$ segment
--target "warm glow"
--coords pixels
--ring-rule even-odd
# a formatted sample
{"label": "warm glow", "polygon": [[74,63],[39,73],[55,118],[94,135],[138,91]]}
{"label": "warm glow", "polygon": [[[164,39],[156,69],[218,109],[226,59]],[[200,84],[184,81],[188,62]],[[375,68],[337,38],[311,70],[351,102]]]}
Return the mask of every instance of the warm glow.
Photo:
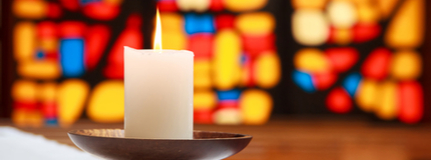
{"label": "warm glow", "polygon": [[157,50],[161,50],[162,48],[162,43],[161,28],[161,24],[159,11],[157,8],[156,17],[156,30],[154,38],[154,42],[153,49]]}

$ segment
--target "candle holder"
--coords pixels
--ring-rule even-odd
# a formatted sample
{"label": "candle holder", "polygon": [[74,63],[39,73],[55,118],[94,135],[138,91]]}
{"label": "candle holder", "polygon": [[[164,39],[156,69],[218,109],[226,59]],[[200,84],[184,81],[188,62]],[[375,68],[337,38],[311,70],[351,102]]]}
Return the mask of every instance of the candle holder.
{"label": "candle holder", "polygon": [[220,132],[198,131],[193,132],[194,139],[150,139],[128,138],[124,137],[124,131],[121,129],[85,129],[83,130],[77,130],[69,131],[68,134],[75,145],[85,151],[100,157],[108,159],[144,159],[148,160],[157,159],[186,159],[190,160],[195,159],[223,159],[233,155],[241,151],[248,145],[253,136],[241,134]]}

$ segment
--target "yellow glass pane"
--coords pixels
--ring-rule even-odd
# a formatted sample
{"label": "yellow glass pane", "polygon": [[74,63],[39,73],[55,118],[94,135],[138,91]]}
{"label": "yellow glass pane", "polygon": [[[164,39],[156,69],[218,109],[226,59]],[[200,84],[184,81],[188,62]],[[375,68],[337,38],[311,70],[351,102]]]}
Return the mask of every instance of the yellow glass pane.
{"label": "yellow glass pane", "polygon": [[362,81],[358,87],[358,90],[355,98],[357,103],[362,110],[368,112],[374,111],[375,107],[376,107],[375,102],[377,101],[376,99],[378,96],[378,83],[375,81],[371,79],[366,79]]}
{"label": "yellow glass pane", "polygon": [[411,48],[418,47],[422,44],[424,33],[424,16],[425,12],[424,9],[424,5],[425,5],[423,0],[408,0],[404,2],[391,21],[385,33],[384,39],[386,44],[391,47],[396,48]]}
{"label": "yellow glass pane", "polygon": [[183,31],[184,21],[183,17],[180,15],[176,13],[168,12],[162,12],[160,15],[162,31],[162,34],[164,34],[164,32],[175,31],[173,32],[178,32]]}
{"label": "yellow glass pane", "polygon": [[35,23],[27,22],[19,22],[15,27],[13,33],[13,50],[15,59],[18,61],[28,60],[32,59],[34,54],[36,50],[36,28],[34,24]]}
{"label": "yellow glass pane", "polygon": [[59,86],[57,98],[58,106],[58,118],[59,124],[63,127],[69,126],[75,122],[81,116],[89,91],[89,85],[82,80],[76,79],[68,79],[60,84]]}
{"label": "yellow glass pane", "polygon": [[48,82],[46,83],[40,84],[38,88],[39,90],[38,99],[43,102],[55,102],[55,101],[57,97],[57,84],[53,82]]}
{"label": "yellow glass pane", "polygon": [[267,3],[268,0],[223,0],[223,3],[227,9],[231,11],[238,12],[248,11],[257,10],[264,7]]}
{"label": "yellow glass pane", "polygon": [[342,29],[337,29],[333,30],[335,31],[335,43],[341,45],[345,45],[349,44],[352,40],[352,33],[350,28],[340,28]]}
{"label": "yellow glass pane", "polygon": [[95,122],[108,123],[123,122],[124,118],[124,86],[123,81],[115,80],[107,80],[96,85],[96,86],[91,94],[86,112],[89,118]]}
{"label": "yellow glass pane", "polygon": [[187,38],[184,32],[176,31],[168,31],[166,32],[162,31],[162,43],[163,49],[182,50],[186,49]]}
{"label": "yellow glass pane", "polygon": [[28,101],[35,102],[37,97],[37,84],[35,81],[27,80],[16,80],[13,84],[11,88],[12,92],[12,98],[16,101]]}
{"label": "yellow glass pane", "polygon": [[294,66],[299,70],[306,72],[319,72],[328,71],[330,67],[330,64],[327,59],[323,52],[317,49],[313,48],[307,48],[299,50],[295,55],[294,58]]}
{"label": "yellow glass pane", "polygon": [[212,87],[211,70],[211,61],[207,60],[195,60],[194,63],[194,88],[199,89],[209,89]]}
{"label": "yellow glass pane", "polygon": [[252,125],[258,125],[263,124],[267,122],[270,116],[273,105],[272,99],[270,95],[264,91],[255,89],[250,89],[243,92],[240,98],[240,102],[239,102],[243,119],[243,123],[245,124]]}
{"label": "yellow glass pane", "polygon": [[377,95],[376,101],[377,107],[375,111],[377,116],[382,119],[387,120],[391,120],[395,118],[397,114],[397,108],[396,103],[397,105],[397,86],[395,82],[389,81],[387,81],[379,85],[379,91]]}
{"label": "yellow glass pane", "polygon": [[210,110],[214,109],[217,103],[217,98],[214,92],[210,90],[195,90],[194,95],[194,101],[193,99],[194,106],[194,110]]}
{"label": "yellow glass pane", "polygon": [[421,56],[417,53],[413,51],[410,51],[406,50],[404,51],[399,51],[394,54],[392,59],[391,64],[390,72],[393,77],[399,80],[413,80],[417,79],[420,75],[422,70],[422,63]]}
{"label": "yellow glass pane", "polygon": [[303,9],[307,8],[318,9],[323,9],[327,1],[328,0],[291,0],[292,6],[296,9]]}
{"label": "yellow glass pane", "polygon": [[369,3],[362,4],[364,3],[357,5],[357,9],[358,21],[361,23],[375,23],[379,21],[380,19],[380,13],[377,7],[374,7],[376,6]]}
{"label": "yellow glass pane", "polygon": [[388,18],[395,8],[395,7],[399,0],[379,0],[375,1],[379,9],[381,14],[382,14],[383,18]]}
{"label": "yellow glass pane", "polygon": [[257,12],[253,13],[245,13],[240,15],[236,18],[235,23],[236,26],[242,34],[251,35],[264,35],[269,34],[274,31],[273,30],[275,26],[275,21],[273,17],[270,13],[264,12]]}
{"label": "yellow glass pane", "polygon": [[48,11],[48,6],[46,2],[42,0],[14,0],[12,6],[12,10],[15,15],[19,17],[24,18],[39,19],[45,17]]}
{"label": "yellow glass pane", "polygon": [[18,74],[24,77],[31,78],[47,80],[58,78],[61,74],[60,66],[59,66],[58,62],[54,61],[47,60],[43,61],[24,61],[18,64],[17,70]]}
{"label": "yellow glass pane", "polygon": [[271,88],[275,86],[279,81],[281,75],[280,62],[278,55],[275,53],[264,53],[257,58],[255,62],[255,68],[254,66],[255,72],[255,78],[257,85],[263,88]]}
{"label": "yellow glass pane", "polygon": [[239,84],[241,76],[240,58],[241,54],[241,43],[240,38],[235,31],[227,29],[220,31],[216,34],[215,41],[214,40],[215,45],[214,58],[212,64],[213,77],[215,87],[221,90],[228,90],[233,88]]}

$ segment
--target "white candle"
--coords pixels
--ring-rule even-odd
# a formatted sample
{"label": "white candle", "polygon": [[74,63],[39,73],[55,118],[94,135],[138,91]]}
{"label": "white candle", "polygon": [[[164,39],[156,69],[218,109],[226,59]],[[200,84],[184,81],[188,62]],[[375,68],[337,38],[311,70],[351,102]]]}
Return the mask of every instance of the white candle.
{"label": "white candle", "polygon": [[193,139],[193,53],[189,51],[167,50],[138,50],[128,47],[124,47],[124,72],[125,94],[125,117],[124,128],[126,137],[143,138],[174,139]]}

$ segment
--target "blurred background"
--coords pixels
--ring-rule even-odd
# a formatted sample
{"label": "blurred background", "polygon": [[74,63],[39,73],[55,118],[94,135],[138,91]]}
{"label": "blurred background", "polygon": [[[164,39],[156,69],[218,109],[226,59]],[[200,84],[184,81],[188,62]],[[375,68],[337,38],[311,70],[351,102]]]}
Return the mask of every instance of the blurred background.
{"label": "blurred background", "polygon": [[[152,45],[157,5],[161,16],[163,49],[190,50],[195,53],[194,70],[194,129],[249,134],[255,137],[245,150],[229,159],[303,159],[380,160],[431,159],[430,131],[431,103],[430,58],[430,1],[426,0],[152,0],[1,0],[0,75],[0,149],[0,155],[5,156],[33,158],[43,156],[47,159],[56,155],[62,157],[86,154],[68,146],[71,152],[64,154],[47,145],[48,139],[73,146],[73,142],[66,135],[67,131],[75,129],[123,128],[124,111],[123,56],[123,46],[151,49]],[[25,135],[8,127],[15,127],[23,131],[42,135],[46,138]]]}
{"label": "blurred background", "polygon": [[273,116],[298,116],[361,117],[366,121],[416,124],[430,121],[430,1],[418,0],[238,0],[168,0],[146,1],[104,0],[3,0],[1,14],[1,96],[0,117],[10,118],[15,125],[28,127],[57,126],[68,127],[81,118],[100,123],[122,123],[124,114],[123,67],[123,46],[151,49],[156,5],[161,12],[163,49],[191,50],[195,53],[194,72],[194,122],[200,124],[210,124],[259,125],[264,124]]}

